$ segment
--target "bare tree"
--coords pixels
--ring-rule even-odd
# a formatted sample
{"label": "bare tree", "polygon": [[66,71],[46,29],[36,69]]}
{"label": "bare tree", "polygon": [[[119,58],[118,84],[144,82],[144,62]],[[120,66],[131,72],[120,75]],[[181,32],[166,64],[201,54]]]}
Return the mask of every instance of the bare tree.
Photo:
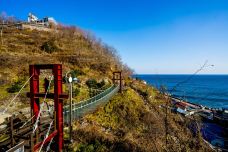
{"label": "bare tree", "polygon": [[1,26],[0,37],[1,35],[1,47],[3,44],[3,40],[2,36],[3,30],[3,25],[4,21]]}
{"label": "bare tree", "polygon": [[4,12],[3,11],[0,15],[0,23],[1,25],[0,30],[1,44],[2,47],[3,43],[3,37],[2,39],[3,35],[3,28],[5,21],[7,18],[7,14]]}
{"label": "bare tree", "polygon": [[7,18],[7,14],[4,12],[3,11],[0,15],[0,21],[1,23],[5,21]]}

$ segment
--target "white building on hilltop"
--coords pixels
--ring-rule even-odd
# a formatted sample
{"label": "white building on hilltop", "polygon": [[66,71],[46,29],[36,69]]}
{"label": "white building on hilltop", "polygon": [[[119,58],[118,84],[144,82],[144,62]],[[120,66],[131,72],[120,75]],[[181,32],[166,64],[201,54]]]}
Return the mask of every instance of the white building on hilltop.
{"label": "white building on hilltop", "polygon": [[58,24],[54,18],[52,17],[45,17],[42,19],[37,19],[39,18],[34,15],[35,14],[29,13],[28,18],[28,23],[32,24],[43,25],[47,27],[49,27],[51,23],[52,24],[57,25]]}
{"label": "white building on hilltop", "polygon": [[38,21],[38,17],[37,17],[31,13],[29,13],[28,17],[28,21],[29,23],[33,22],[37,22]]}

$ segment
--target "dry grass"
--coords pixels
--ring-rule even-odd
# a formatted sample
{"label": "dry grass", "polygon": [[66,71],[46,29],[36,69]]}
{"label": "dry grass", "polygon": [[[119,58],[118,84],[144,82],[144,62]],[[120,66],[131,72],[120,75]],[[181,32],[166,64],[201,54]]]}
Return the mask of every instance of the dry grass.
{"label": "dry grass", "polygon": [[[113,69],[114,70],[117,64],[117,67],[121,67],[121,61],[118,55],[115,50],[102,42],[89,33],[82,30],[76,27],[67,27],[61,26],[57,27],[57,29],[50,32],[33,30],[25,29],[26,30],[8,29],[3,30],[2,43],[0,43],[0,94],[1,92],[0,100],[5,100],[8,95],[5,89],[11,85],[15,82],[22,78],[26,80],[29,76],[28,69],[30,64],[46,64],[59,63],[63,64],[63,73],[67,72],[66,71],[78,69],[85,73],[85,76],[80,77],[80,79],[85,81],[90,78],[94,78],[98,80],[105,78],[111,78]],[[130,69],[124,66],[125,73],[129,73]]]}
{"label": "dry grass", "polygon": [[[78,151],[87,151],[93,149],[92,151],[144,151],[148,152],[155,151],[207,151],[211,151],[209,147],[203,142],[199,134],[194,135],[189,128],[189,126],[192,122],[188,118],[172,113],[168,110],[167,131],[165,125],[165,118],[166,114],[164,108],[160,108],[159,106],[166,103],[166,99],[161,97],[156,90],[138,81],[134,81],[131,85],[134,88],[129,87],[124,91],[122,95],[120,94],[114,97],[105,107],[101,108],[93,114],[90,114],[76,123],[74,130],[74,136],[75,144],[71,148]],[[166,143],[166,130],[167,132],[167,146]],[[147,96],[153,96],[153,98],[147,98]],[[141,93],[147,91],[147,94]]]}

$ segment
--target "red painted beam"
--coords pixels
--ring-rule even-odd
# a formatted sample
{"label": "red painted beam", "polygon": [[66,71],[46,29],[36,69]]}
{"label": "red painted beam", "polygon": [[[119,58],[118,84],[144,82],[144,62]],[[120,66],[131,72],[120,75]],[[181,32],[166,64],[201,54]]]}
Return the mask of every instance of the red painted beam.
{"label": "red painted beam", "polygon": [[[31,96],[35,98],[38,98],[43,97],[44,98],[45,97],[45,93],[37,93],[31,94],[29,91],[27,94],[27,97],[31,97]],[[58,98],[63,99],[67,99],[69,95],[67,94],[62,94],[64,93],[60,94],[59,93]],[[54,99],[54,95],[56,94],[52,93],[48,93],[46,97],[46,98],[50,99]]]}
{"label": "red painted beam", "polygon": [[57,135],[58,131],[56,129],[54,132],[49,135],[45,141],[39,142],[39,143],[35,145],[33,150],[35,151],[39,149],[42,144],[46,144],[46,143],[50,142],[51,139]]}
{"label": "red painted beam", "polygon": [[54,65],[55,64],[35,64],[35,66],[34,64],[35,68],[40,69],[53,69]]}

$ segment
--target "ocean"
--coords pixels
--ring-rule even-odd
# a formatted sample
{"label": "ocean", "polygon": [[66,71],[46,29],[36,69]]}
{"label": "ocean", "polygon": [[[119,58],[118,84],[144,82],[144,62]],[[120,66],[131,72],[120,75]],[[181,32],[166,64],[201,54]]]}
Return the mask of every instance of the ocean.
{"label": "ocean", "polygon": [[161,89],[161,88],[175,97],[183,99],[188,101],[194,103],[206,106],[212,108],[224,108],[228,109],[228,75],[162,75],[156,74],[158,75],[135,75],[132,77],[138,78],[144,80],[149,84],[157,88],[157,89]]}

